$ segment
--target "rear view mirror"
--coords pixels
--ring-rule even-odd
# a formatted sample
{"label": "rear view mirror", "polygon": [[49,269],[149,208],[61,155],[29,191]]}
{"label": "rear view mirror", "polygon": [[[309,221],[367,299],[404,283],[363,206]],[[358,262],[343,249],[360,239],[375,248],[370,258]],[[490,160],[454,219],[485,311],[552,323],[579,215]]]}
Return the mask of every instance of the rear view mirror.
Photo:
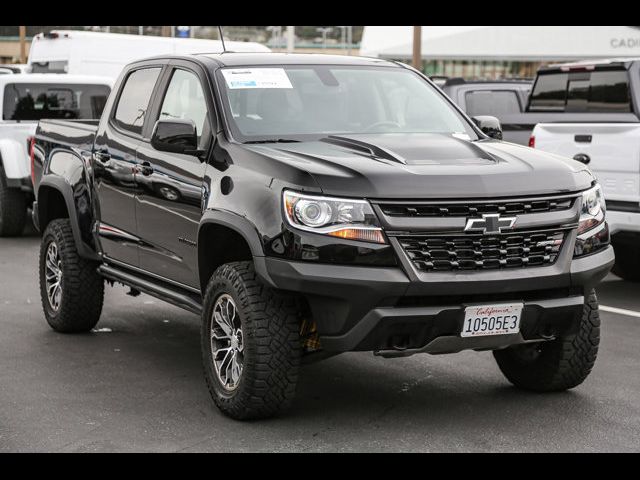
{"label": "rear view mirror", "polygon": [[197,131],[195,124],[192,120],[172,119],[161,119],[156,122],[151,137],[151,144],[156,150],[175,153],[194,155],[199,155]]}
{"label": "rear view mirror", "polygon": [[503,135],[502,128],[500,122],[496,117],[490,116],[475,116],[477,117],[472,117],[472,119],[476,125],[480,128],[483,133],[492,138],[499,140],[503,140]]}

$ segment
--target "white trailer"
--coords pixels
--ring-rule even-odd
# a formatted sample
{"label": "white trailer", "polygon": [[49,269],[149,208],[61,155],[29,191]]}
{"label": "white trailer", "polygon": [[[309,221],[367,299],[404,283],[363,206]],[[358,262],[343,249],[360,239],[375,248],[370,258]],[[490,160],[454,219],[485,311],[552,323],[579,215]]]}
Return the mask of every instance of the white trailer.
{"label": "white trailer", "polygon": [[[106,76],[116,79],[123,67],[134,60],[159,55],[195,53],[218,53],[223,51],[221,42],[216,40],[181,38],[64,30],[55,30],[50,32],[37,34],[33,39],[29,53],[28,62],[32,73],[63,73]],[[254,42],[225,41],[225,46],[228,51],[243,52],[267,52],[271,51],[268,47]]]}

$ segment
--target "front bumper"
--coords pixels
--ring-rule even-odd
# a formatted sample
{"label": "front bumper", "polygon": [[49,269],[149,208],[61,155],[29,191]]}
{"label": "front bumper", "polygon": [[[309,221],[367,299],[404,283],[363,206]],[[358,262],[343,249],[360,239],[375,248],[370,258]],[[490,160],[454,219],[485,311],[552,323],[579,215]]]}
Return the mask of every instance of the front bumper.
{"label": "front bumper", "polygon": [[[554,265],[549,266],[502,270],[470,272],[418,272],[401,259],[401,268],[347,266],[288,261],[269,257],[256,257],[256,268],[263,281],[275,288],[300,293],[307,299],[313,318],[317,325],[322,347],[327,352],[341,352],[359,350],[380,352],[385,355],[405,355],[418,352],[447,353],[468,349],[493,349],[524,342],[544,340],[574,330],[582,313],[584,297],[610,270],[614,262],[613,249],[609,246],[599,252],[577,260],[572,258],[573,248],[564,248]],[[506,301],[522,301],[524,305],[520,334],[478,338],[459,338],[465,306]],[[573,246],[575,236],[567,243]]]}

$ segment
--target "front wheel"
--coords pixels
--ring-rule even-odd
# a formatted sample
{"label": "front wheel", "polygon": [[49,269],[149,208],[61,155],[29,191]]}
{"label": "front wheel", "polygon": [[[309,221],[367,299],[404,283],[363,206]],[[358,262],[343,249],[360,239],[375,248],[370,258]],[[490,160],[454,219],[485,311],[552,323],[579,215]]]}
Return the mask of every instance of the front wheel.
{"label": "front wheel", "polygon": [[295,298],[274,291],[261,284],[256,275],[252,262],[235,262],[220,266],[213,275],[205,292],[201,338],[202,357],[206,382],[213,400],[224,414],[236,419],[253,419],[274,416],[290,406],[295,394],[302,352],[299,330],[298,310]]}
{"label": "front wheel", "polygon": [[597,355],[600,337],[600,322],[597,297],[593,289],[584,304],[583,312],[577,333],[562,336],[552,341],[513,346],[506,349],[493,351],[494,356],[501,371],[512,384],[523,389],[542,392],[559,391],[570,389],[580,385],[587,377],[593,368]]}

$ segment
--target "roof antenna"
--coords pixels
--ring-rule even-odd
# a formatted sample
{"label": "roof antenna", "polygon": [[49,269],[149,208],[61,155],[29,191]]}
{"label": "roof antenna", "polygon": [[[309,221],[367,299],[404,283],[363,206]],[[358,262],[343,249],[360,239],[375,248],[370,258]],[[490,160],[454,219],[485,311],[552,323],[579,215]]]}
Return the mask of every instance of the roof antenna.
{"label": "roof antenna", "polygon": [[220,39],[222,43],[223,53],[226,53],[226,49],[224,40],[222,26],[218,26],[219,33]]}

